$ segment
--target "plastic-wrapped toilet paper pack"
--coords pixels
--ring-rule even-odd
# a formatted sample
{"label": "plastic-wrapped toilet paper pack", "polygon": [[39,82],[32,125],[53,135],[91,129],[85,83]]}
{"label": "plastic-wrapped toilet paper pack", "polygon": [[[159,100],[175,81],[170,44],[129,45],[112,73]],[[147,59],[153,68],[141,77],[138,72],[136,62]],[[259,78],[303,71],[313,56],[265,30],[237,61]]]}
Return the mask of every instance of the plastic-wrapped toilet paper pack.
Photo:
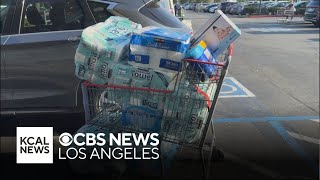
{"label": "plastic-wrapped toilet paper pack", "polygon": [[149,26],[135,31],[131,37],[130,44],[130,48],[129,63],[136,66],[147,68],[151,68],[157,71],[174,73],[180,70],[180,65],[183,58],[189,46],[190,36],[188,33],[182,33],[177,31],[173,29],[161,27],[155,27]]}
{"label": "plastic-wrapped toilet paper pack", "polygon": [[155,132],[159,132],[161,128],[161,120],[163,111],[150,108],[143,106],[138,106],[127,104],[125,104],[121,107],[123,107],[122,111],[121,122],[122,126],[125,127],[134,129],[145,130]]}
{"label": "plastic-wrapped toilet paper pack", "polygon": [[[130,37],[133,31],[140,28],[142,26],[131,21],[126,18],[114,16],[112,16],[104,22],[99,23],[89,27],[84,30],[82,34],[80,43],[79,47],[77,51],[78,51],[84,55],[87,55],[86,50],[92,51],[99,56],[104,56],[110,60],[116,62],[124,59],[127,55],[129,45]],[[75,58],[76,63],[79,62]]]}
{"label": "plastic-wrapped toilet paper pack", "polygon": [[[155,71],[151,69],[146,69],[133,66],[127,64],[117,63],[112,65],[112,67],[109,71],[108,82],[109,85],[113,85],[128,86],[135,88],[144,88],[162,90],[166,90],[172,77]],[[163,102],[164,94],[146,91],[139,91],[117,88],[113,89],[109,87],[108,96],[108,100],[116,102],[120,104],[128,103],[130,105],[142,106],[150,108],[159,109],[163,109]]]}
{"label": "plastic-wrapped toilet paper pack", "polygon": [[215,86],[216,85],[212,84],[208,86],[199,87],[192,85],[179,85],[178,90],[173,94],[172,98],[166,98],[164,106],[164,110],[162,124],[162,129],[165,137],[169,138],[182,140],[190,143],[197,141],[201,137],[201,133],[208,116],[208,110],[211,105],[211,101],[213,97],[211,92],[214,91]]}
{"label": "plastic-wrapped toilet paper pack", "polygon": [[[156,107],[150,106],[150,103],[146,102],[140,98],[132,99],[136,97],[132,95],[130,100],[118,106],[118,110],[112,109],[112,112],[107,112],[111,110],[107,109],[107,108],[93,118],[88,125],[83,126],[78,132],[93,132],[91,133],[108,132],[117,133],[124,129],[133,129],[146,130],[154,132],[159,132],[161,127],[161,120],[163,112],[164,111],[159,108],[163,108],[163,102]],[[109,96],[105,98],[111,98]],[[154,104],[157,102],[153,102]]]}
{"label": "plastic-wrapped toilet paper pack", "polygon": [[[114,16],[112,16],[105,21],[89,27],[85,29],[82,34],[80,42],[75,55],[75,63],[76,67],[86,68],[86,73],[91,75],[84,76],[80,76],[83,75],[78,73],[80,69],[76,69],[76,76],[82,79],[90,81],[94,80],[93,83],[102,84],[106,83],[105,73],[106,71],[102,69],[105,68],[105,63],[116,62],[122,62],[127,60],[129,49],[129,44],[131,35],[134,30],[141,28],[141,25],[133,22],[126,18]],[[92,79],[88,78],[92,76]]]}
{"label": "plastic-wrapped toilet paper pack", "polygon": [[104,84],[109,83],[112,70],[113,67],[115,63],[107,60],[103,57],[93,56],[88,59],[88,63],[86,64],[76,63],[76,69],[75,73],[78,78],[89,81],[89,82],[97,84]]}
{"label": "plastic-wrapped toilet paper pack", "polygon": [[[207,44],[203,41],[201,41],[189,50],[188,51],[186,55],[186,58],[189,58],[205,62],[212,62],[216,63],[216,61],[213,57],[211,50],[208,47],[207,49]],[[206,75],[210,77],[214,75],[216,71],[217,68],[213,65],[198,63],[190,62],[188,66],[188,68],[190,68],[194,71],[201,73],[205,73]]]}

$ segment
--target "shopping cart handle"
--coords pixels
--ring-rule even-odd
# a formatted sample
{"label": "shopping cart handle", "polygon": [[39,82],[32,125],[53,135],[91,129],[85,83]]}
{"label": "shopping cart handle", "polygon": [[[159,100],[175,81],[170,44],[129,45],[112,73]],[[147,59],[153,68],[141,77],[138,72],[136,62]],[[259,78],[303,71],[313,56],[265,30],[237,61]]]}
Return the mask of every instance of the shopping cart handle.
{"label": "shopping cart handle", "polygon": [[183,61],[190,62],[198,63],[202,64],[206,64],[219,66],[223,66],[226,64],[222,63],[210,62],[200,61],[202,60],[188,59],[183,59]]}
{"label": "shopping cart handle", "polygon": [[117,85],[111,84],[97,84],[91,83],[87,81],[85,81],[84,80],[83,85],[87,87],[100,88],[105,88],[120,89],[124,89],[132,91],[146,91],[150,92],[167,93],[171,93],[174,91],[162,89],[145,88],[130,86]]}

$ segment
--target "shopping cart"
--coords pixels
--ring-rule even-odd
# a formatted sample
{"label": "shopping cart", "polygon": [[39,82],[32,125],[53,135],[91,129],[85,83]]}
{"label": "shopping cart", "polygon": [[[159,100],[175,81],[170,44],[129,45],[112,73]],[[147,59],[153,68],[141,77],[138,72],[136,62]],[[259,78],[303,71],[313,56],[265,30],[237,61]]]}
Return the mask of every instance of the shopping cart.
{"label": "shopping cart", "polygon": [[[216,63],[210,62],[206,62],[190,59],[184,59],[181,64],[181,70],[174,79],[174,88],[169,90],[165,89],[155,89],[113,85],[100,85],[84,82],[82,87],[84,99],[84,104],[87,123],[108,129],[111,133],[126,132],[137,133],[158,132],[160,136],[160,142],[168,142],[180,145],[181,148],[193,148],[197,150],[201,158],[204,178],[208,178],[212,160],[222,160],[224,157],[223,153],[215,145],[215,133],[212,119],[224,78],[227,73],[232,56],[233,44],[227,50],[218,57]],[[215,68],[213,73],[208,73],[205,69],[209,67]]]}

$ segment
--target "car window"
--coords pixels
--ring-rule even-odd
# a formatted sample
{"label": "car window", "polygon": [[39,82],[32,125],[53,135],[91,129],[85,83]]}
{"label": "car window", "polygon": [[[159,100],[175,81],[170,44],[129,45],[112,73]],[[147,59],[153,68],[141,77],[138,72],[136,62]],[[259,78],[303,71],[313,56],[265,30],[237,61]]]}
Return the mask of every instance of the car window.
{"label": "car window", "polygon": [[102,22],[109,18],[111,16],[113,16],[114,15],[107,10],[107,9],[109,5],[109,4],[102,3],[90,1],[88,1],[89,6],[91,11],[93,14],[96,21],[97,22]]}
{"label": "car window", "polygon": [[23,14],[21,22],[21,28],[20,33],[29,33],[44,32],[53,31],[70,30],[83,29],[86,23],[85,22],[86,18],[82,9],[78,1],[76,0],[45,0],[47,1],[39,0],[30,0],[25,3],[23,10]]}
{"label": "car window", "polygon": [[4,34],[3,33],[4,28],[5,26],[8,13],[10,5],[11,5],[11,0],[1,0],[1,8],[0,10],[1,14],[0,19],[1,17],[0,22],[0,35]]}
{"label": "car window", "polygon": [[310,1],[308,4],[308,6],[319,6],[319,2],[320,2],[319,0],[317,1]]}

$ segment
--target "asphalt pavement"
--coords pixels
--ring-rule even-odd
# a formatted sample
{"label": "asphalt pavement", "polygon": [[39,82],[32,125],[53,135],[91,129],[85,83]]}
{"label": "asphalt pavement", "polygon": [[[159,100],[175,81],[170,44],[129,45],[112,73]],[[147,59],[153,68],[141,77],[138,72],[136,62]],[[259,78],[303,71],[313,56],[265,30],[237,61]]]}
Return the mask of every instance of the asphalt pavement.
{"label": "asphalt pavement", "polygon": [[[302,18],[294,18],[292,22],[286,23],[277,23],[277,18],[243,18],[232,16],[231,20],[241,29],[243,35],[235,42],[234,53],[228,75],[223,86],[214,116],[214,123],[216,134],[216,145],[224,151],[226,160],[219,162],[214,162],[210,179],[319,179],[319,50],[319,28],[315,28],[312,24],[304,22]],[[173,164],[171,169],[173,180],[176,177],[188,179],[199,179],[200,169],[200,163],[196,160],[193,151],[180,154],[177,162]],[[195,13],[187,10],[185,18],[191,20],[195,31],[210,18],[210,13]],[[67,165],[61,165],[60,173],[66,169]],[[68,121],[79,117],[70,116]],[[11,167],[16,167],[13,162]],[[123,178],[132,176],[129,174]]]}

